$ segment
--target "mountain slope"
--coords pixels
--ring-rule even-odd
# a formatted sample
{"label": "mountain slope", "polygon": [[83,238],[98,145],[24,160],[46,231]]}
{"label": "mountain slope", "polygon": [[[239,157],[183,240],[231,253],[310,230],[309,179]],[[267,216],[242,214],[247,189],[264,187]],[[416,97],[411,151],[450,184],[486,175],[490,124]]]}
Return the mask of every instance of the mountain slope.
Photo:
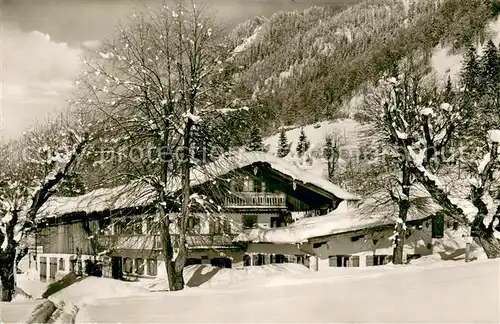
{"label": "mountain slope", "polygon": [[470,0],[368,0],[339,12],[337,8],[315,7],[299,12],[281,12],[267,18],[258,17],[237,27],[231,36],[235,51],[234,57],[240,69],[236,75],[238,82],[237,92],[241,97],[253,99],[253,110],[257,121],[270,128],[285,124],[313,122],[342,115],[340,108],[344,102],[377,79],[385,72],[394,69],[401,58],[406,57],[418,51],[430,56],[437,45],[448,46],[455,50],[459,50],[472,41],[487,37],[484,32],[486,24],[498,14],[498,9],[492,5],[496,1]]}

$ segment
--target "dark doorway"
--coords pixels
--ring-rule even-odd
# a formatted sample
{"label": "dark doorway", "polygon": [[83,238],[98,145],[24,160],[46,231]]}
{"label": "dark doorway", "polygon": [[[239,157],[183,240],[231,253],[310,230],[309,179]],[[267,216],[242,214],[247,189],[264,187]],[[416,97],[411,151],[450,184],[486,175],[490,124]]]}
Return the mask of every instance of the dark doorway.
{"label": "dark doorway", "polygon": [[122,258],[120,257],[112,257],[111,262],[112,274],[112,278],[115,279],[121,279],[122,277]]}
{"label": "dark doorway", "polygon": [[211,261],[211,265],[215,267],[226,268],[232,268],[232,263],[231,259],[227,258],[212,258]]}

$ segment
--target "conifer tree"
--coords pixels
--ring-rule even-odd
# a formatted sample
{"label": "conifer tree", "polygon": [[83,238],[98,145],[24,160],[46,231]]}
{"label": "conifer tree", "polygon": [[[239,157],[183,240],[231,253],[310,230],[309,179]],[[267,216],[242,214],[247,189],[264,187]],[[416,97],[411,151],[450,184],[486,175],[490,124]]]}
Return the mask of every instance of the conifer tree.
{"label": "conifer tree", "polygon": [[498,107],[500,104],[500,55],[499,51],[491,39],[485,47],[483,55],[480,60],[481,70],[481,83],[484,90],[483,95],[487,96],[482,101],[486,104],[484,108],[494,113],[498,114]]}
{"label": "conifer tree", "polygon": [[299,157],[301,157],[303,156],[305,152],[307,152],[310,146],[310,142],[307,139],[304,129],[302,127],[300,134],[296,150]]}
{"label": "conifer tree", "polygon": [[282,127],[279,138],[277,156],[281,158],[282,158],[288,155],[290,151],[290,143],[289,143],[287,138],[285,129],[283,128]]}
{"label": "conifer tree", "polygon": [[248,148],[249,151],[259,151],[263,152],[265,151],[262,137],[260,130],[260,128],[254,125],[253,127],[252,125],[250,132],[250,136]]}
{"label": "conifer tree", "polygon": [[471,95],[477,94],[479,90],[480,85],[479,84],[479,79],[481,72],[480,64],[476,49],[474,46],[470,46],[465,57],[463,67],[461,74],[462,85],[464,86],[467,93]]}
{"label": "conifer tree", "polygon": [[492,40],[489,40],[486,46],[485,45],[484,53],[480,60],[481,70],[481,78],[487,81],[488,84],[492,85],[496,85],[500,80],[500,61],[498,49],[495,45]]}

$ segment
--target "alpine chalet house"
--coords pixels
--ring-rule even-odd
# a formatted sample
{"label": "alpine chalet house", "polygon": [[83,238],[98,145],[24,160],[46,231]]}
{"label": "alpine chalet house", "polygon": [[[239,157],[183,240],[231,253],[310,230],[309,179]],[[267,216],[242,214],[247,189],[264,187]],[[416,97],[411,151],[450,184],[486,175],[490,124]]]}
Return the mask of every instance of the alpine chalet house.
{"label": "alpine chalet house", "polygon": [[[247,244],[247,252],[251,255],[271,254],[279,255],[295,248],[310,256],[310,268],[317,270],[323,270],[332,267],[358,267],[382,265],[391,261],[393,252],[393,233],[398,215],[397,205],[392,202],[381,194],[366,199],[355,204],[350,204],[344,201],[340,203],[337,208],[326,215],[310,218],[301,219],[287,226],[273,229],[258,228],[243,231],[233,241]],[[416,185],[412,188],[410,199],[412,203],[409,211],[407,221],[407,232],[404,248],[404,256],[407,260],[426,255],[432,254],[435,240],[443,237],[444,225],[444,217],[440,214],[441,208],[431,198],[428,192],[420,186]]]}
{"label": "alpine chalet house", "polygon": [[[191,184],[194,197],[203,195],[212,206],[208,208],[202,204],[193,210],[188,222],[189,232],[187,238],[189,249],[187,264],[211,264],[215,266],[227,267],[285,262],[304,262],[308,253],[299,249],[295,246],[291,246],[280,254],[246,254],[248,243],[233,241],[243,230],[263,228],[269,229],[281,227],[292,222],[294,218],[325,215],[337,208],[341,202],[348,205],[355,204],[359,198],[321,177],[316,176],[270,154],[250,152],[229,158],[225,157],[207,165],[207,169],[193,171]],[[161,251],[161,239],[157,224],[158,214],[154,206],[154,195],[152,189],[144,185],[127,184],[116,188],[99,189],[78,197],[51,197],[40,212],[40,229],[36,234],[37,262],[41,279],[53,280],[63,274],[82,268],[86,260],[99,260],[103,276],[119,278],[125,275],[138,276],[155,276],[165,271]],[[171,193],[180,191],[180,181],[172,181]],[[174,220],[179,210],[173,210],[169,217]]]}

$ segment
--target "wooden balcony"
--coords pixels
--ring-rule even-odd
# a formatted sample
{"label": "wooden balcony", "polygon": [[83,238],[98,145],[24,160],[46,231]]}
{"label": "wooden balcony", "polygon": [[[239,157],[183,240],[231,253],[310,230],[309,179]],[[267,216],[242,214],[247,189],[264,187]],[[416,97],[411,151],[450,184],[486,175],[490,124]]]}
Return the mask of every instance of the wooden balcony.
{"label": "wooden balcony", "polygon": [[286,195],[283,193],[250,192],[240,192],[225,198],[225,207],[230,208],[286,208]]}

